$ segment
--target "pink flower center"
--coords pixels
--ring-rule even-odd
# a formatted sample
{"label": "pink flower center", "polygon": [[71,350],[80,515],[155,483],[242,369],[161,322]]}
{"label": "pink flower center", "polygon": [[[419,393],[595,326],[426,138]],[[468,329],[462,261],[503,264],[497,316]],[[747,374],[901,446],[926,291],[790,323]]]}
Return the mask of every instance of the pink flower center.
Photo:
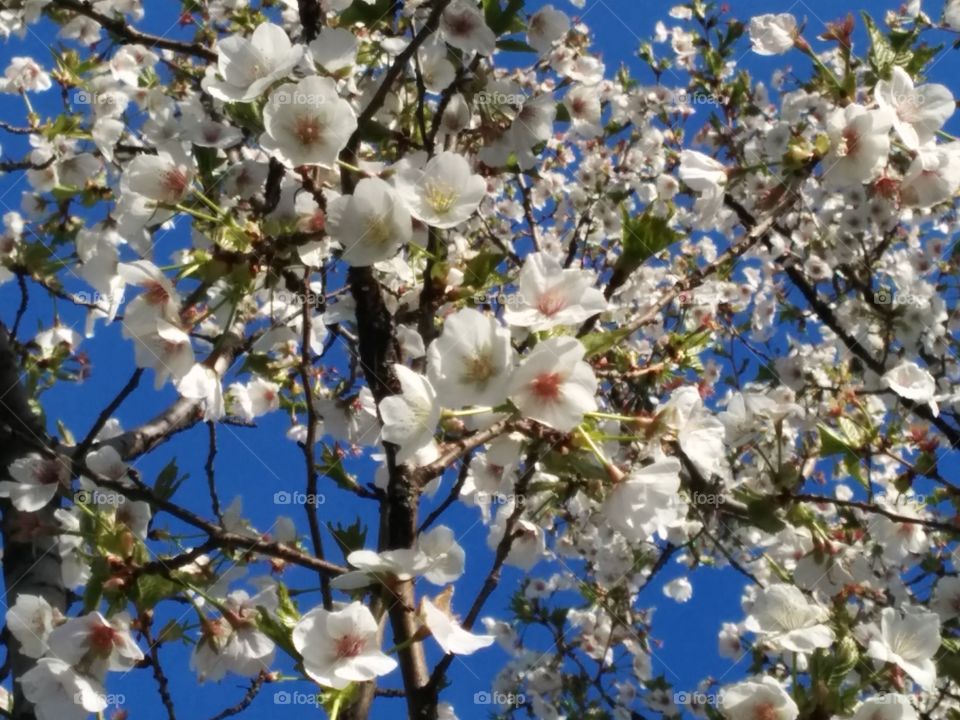
{"label": "pink flower center", "polygon": [[768,703],[761,703],[755,706],[753,713],[754,720],[778,720],[779,716],[775,708],[772,703],[766,702]]}
{"label": "pink flower center", "polygon": [[537,306],[539,311],[544,315],[548,317],[552,317],[557,313],[566,308],[567,304],[564,294],[561,288],[552,288],[539,297]]}
{"label": "pink flower center", "polygon": [[364,639],[360,637],[349,635],[345,635],[338,639],[335,646],[336,654],[338,659],[358,657],[364,649],[365,643]]}
{"label": "pink flower center", "polygon": [[539,375],[533,380],[531,389],[534,395],[544,401],[554,401],[558,399],[560,395],[560,387],[562,383],[562,379],[559,373],[544,373]]}
{"label": "pink flower center", "polygon": [[163,182],[164,186],[170,193],[174,197],[181,197],[185,192],[189,184],[189,180],[185,171],[179,168],[174,168],[167,171],[163,177]]}
{"label": "pink flower center", "polygon": [[449,12],[447,18],[447,27],[452,34],[459,36],[468,36],[474,31],[475,27],[474,18],[468,13],[457,14],[453,12]]}
{"label": "pink flower center", "polygon": [[317,143],[323,138],[324,129],[320,119],[314,116],[301,116],[296,119],[294,127],[294,133],[301,144],[308,147]]}
{"label": "pink flower center", "polygon": [[53,460],[48,460],[41,463],[37,468],[35,472],[36,479],[42,484],[58,484],[61,480],[61,476],[60,467],[57,461]]}
{"label": "pink flower center", "polygon": [[90,636],[90,646],[96,653],[105,655],[111,653],[117,633],[111,626],[98,624],[91,629]]}
{"label": "pink flower center", "polygon": [[169,292],[160,282],[149,282],[145,287],[144,299],[151,305],[156,305],[165,304],[170,298]]}

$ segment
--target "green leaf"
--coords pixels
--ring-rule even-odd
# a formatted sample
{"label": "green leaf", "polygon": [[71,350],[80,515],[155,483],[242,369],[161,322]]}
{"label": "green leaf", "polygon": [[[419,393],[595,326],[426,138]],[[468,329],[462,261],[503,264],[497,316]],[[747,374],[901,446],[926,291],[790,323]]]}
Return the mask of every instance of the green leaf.
{"label": "green leaf", "polygon": [[770,534],[774,534],[784,529],[786,525],[782,519],[777,515],[776,505],[770,502],[769,498],[758,498],[747,502],[747,514],[750,521],[754,526]]}
{"label": "green leaf", "polygon": [[464,277],[464,281],[468,286],[480,288],[484,286],[491,275],[505,258],[504,254],[497,252],[481,252],[466,263]]}
{"label": "green leaf", "polygon": [[590,333],[580,338],[587,351],[585,357],[589,359],[598,355],[602,355],[618,345],[624,340],[629,337],[631,333],[628,329],[622,328],[610,332],[598,331]]}
{"label": "green leaf", "polygon": [[338,547],[342,550],[345,559],[351,552],[365,548],[366,543],[367,529],[362,523],[359,517],[350,526],[343,526],[338,523],[331,530],[337,542]]}
{"label": "green leaf", "polygon": [[537,50],[524,41],[513,39],[504,39],[496,41],[496,47],[505,51],[522,52],[537,53]]}
{"label": "green leaf", "polygon": [[500,0],[484,0],[483,7],[486,24],[498,36],[511,32],[518,32],[526,28],[519,16],[519,12],[524,7],[524,0],[508,0],[506,7],[501,7]]}
{"label": "green leaf", "polygon": [[383,19],[392,19],[391,9],[393,0],[377,0],[373,4],[369,4],[364,0],[354,0],[353,4],[341,13],[340,18],[341,24],[348,25],[359,23],[369,26]]}
{"label": "green leaf", "polygon": [[354,490],[358,484],[354,476],[347,473],[339,456],[328,447],[324,445],[320,463],[317,464],[317,469],[323,476],[331,478],[340,487],[347,490]]}
{"label": "green leaf", "polygon": [[876,25],[872,18],[867,12],[863,10],[862,15],[871,44],[870,52],[868,57],[871,67],[878,77],[885,78],[889,77],[891,68],[895,62],[897,56],[889,40]]}
{"label": "green leaf", "polygon": [[179,475],[179,470],[174,457],[160,472],[154,485],[154,492],[159,498],[166,500],[172,497],[181,484],[187,479],[188,475]]}
{"label": "green leaf", "polygon": [[180,591],[180,586],[164,577],[157,575],[141,575],[136,582],[136,598],[138,606],[146,610],[152,609],[163,599],[176,595]]}
{"label": "green leaf", "polygon": [[670,227],[669,219],[652,214],[649,210],[639,217],[631,218],[624,207],[622,213],[623,220],[622,237],[623,251],[615,267],[615,272],[620,271],[629,275],[649,258],[667,248],[679,239],[680,234]]}
{"label": "green leaf", "polygon": [[858,437],[855,441],[847,435],[842,435],[823,423],[818,425],[821,445],[821,457],[827,457],[835,455],[843,455],[842,463],[849,475],[866,487],[868,483],[863,479],[860,463],[860,457],[857,449],[858,441],[863,439],[863,431],[845,418],[840,419],[845,421],[841,423],[844,430],[852,433],[855,429]]}

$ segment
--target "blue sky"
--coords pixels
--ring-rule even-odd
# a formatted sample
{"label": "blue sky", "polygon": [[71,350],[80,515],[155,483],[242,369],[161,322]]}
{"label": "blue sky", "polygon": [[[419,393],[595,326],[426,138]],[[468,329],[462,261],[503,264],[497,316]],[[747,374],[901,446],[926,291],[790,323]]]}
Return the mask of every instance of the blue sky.
{"label": "blue sky", "polygon": [[[735,665],[717,656],[717,632],[722,621],[740,621],[739,598],[743,579],[734,572],[699,570],[692,577],[694,597],[682,606],[661,595],[662,583],[684,573],[672,563],[644,593],[640,605],[656,605],[654,637],[663,644],[655,651],[654,673],[663,674],[679,689],[691,689],[707,675],[724,676],[725,683],[744,674],[748,658]],[[261,420],[258,430],[220,426],[216,478],[223,503],[242,495],[246,513],[258,529],[269,529],[278,512],[292,514],[305,533],[301,508],[280,508],[273,503],[274,492],[303,490],[303,459],[298,447],[283,437],[288,422],[280,415]],[[133,346],[120,338],[119,327],[100,327],[95,338],[81,346],[90,359],[91,375],[83,384],[62,384],[42,397],[53,430],[57,418],[81,438],[92,423],[93,417],[125,383],[133,369]],[[624,61],[647,79],[634,55],[638,42],[650,36],[657,19],[668,21],[667,12],[674,3],[643,0],[589,0],[580,14],[593,31],[609,71]],[[232,676],[218,684],[207,684],[197,691],[194,676],[186,667],[190,649],[170,644],[161,650],[180,718],[208,718],[241,698],[246,682]],[[149,482],[173,456],[190,476],[175,499],[209,514],[203,465],[207,450],[206,429],[201,426],[179,436],[135,465]],[[454,609],[463,614],[479,588],[491,561],[479,512],[454,505],[442,521],[454,528],[468,555],[467,573],[457,586]],[[453,662],[449,676],[452,683],[442,697],[455,705],[461,720],[484,717],[487,709],[473,705],[473,693],[487,689],[495,672],[507,658],[498,648]],[[895,5],[891,2],[864,2],[852,8],[828,1],[732,0],[731,14],[744,20],[759,12],[790,12],[809,21],[808,39],[818,32],[824,22],[864,7],[878,17]],[[124,694],[132,716],[142,720],[166,718],[149,671],[137,671],[122,678],[113,673],[107,690]],[[125,427],[135,427],[176,398],[170,386],[155,393],[149,373],[139,389],[117,415]],[[275,690],[311,692],[308,683],[286,683],[265,688],[246,717],[317,718],[316,710],[305,706],[282,708],[272,703]],[[321,520],[349,524],[360,513],[369,521],[375,508],[325,484],[326,502],[321,508]],[[44,44],[53,39],[56,30],[47,22],[33,28],[27,39],[0,46],[0,67],[14,55],[31,55],[49,67],[50,55]],[[177,3],[148,2],[145,30],[175,37],[183,31],[175,27]],[[0,213],[17,208],[27,183],[19,173],[0,178]],[[523,574],[508,568],[487,607],[491,615],[498,615]],[[52,308],[33,287],[31,308],[24,327],[50,326]],[[0,320],[10,324],[20,298],[15,283],[0,286]],[[165,264],[169,251],[183,245],[187,224],[182,218],[175,231],[157,245],[157,264]],[[743,64],[762,79],[768,79],[779,59],[758,60],[743,42]],[[22,126],[24,110],[16,96],[2,96],[0,119]],[[935,63],[930,79],[950,85],[958,64],[951,58]],[[315,575],[289,570],[283,577],[293,588],[316,588]],[[373,718],[401,717],[403,701],[381,699]],[[57,89],[31,98],[40,112],[56,112],[59,102]],[[27,148],[21,138],[3,138],[3,159],[20,159]],[[373,463],[358,460],[349,467],[364,483],[372,481]],[[65,324],[83,325],[82,315],[61,303],[58,309]],[[807,61],[796,51],[784,59],[804,73]],[[319,593],[304,595],[304,610],[319,603]],[[926,11],[939,15],[942,3],[926,1]],[[553,0],[554,4],[572,14],[578,12],[563,0]],[[398,672],[386,679],[385,686],[400,687]],[[177,606],[164,612],[159,624],[182,610]],[[440,658],[435,645],[427,641],[431,661]],[[451,482],[447,479],[437,498],[442,499]],[[331,536],[324,535],[327,550],[335,546]],[[367,546],[375,544],[375,530],[370,530]],[[343,563],[343,558],[330,551],[330,559]],[[158,524],[175,528],[165,517]]]}

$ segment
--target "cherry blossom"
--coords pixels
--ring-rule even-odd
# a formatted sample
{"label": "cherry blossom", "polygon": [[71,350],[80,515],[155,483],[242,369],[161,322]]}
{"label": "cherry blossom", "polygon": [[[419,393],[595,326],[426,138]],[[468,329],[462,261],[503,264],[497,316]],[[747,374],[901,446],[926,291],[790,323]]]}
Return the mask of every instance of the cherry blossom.
{"label": "cherry blossom", "polygon": [[321,685],[334,688],[342,688],[351,682],[363,682],[388,673],[397,666],[397,661],[380,652],[376,622],[368,609],[359,602],[354,602],[339,610],[329,611],[322,608],[315,608],[301,618],[294,627],[292,641],[297,650],[303,657],[304,669],[308,676]]}
{"label": "cherry blossom", "polygon": [[597,384],[596,378],[588,363],[583,360],[586,350],[580,341],[567,337],[554,337],[541,342],[524,360],[512,376],[508,391],[510,400],[514,403],[523,415],[555,429],[565,432],[573,430],[582,420],[586,412],[596,410],[595,392]]}

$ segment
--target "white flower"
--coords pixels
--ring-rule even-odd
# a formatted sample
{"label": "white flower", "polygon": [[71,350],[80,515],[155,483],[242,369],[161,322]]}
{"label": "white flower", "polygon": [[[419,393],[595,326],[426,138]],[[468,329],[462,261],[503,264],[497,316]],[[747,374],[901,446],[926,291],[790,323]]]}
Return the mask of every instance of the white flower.
{"label": "white flower", "polygon": [[429,631],[446,654],[468,655],[472,654],[479,650],[490,646],[495,640],[494,635],[476,635],[462,628],[456,620],[451,615],[449,607],[449,593],[444,593],[436,599],[437,605],[425,597],[421,599],[420,614]]}
{"label": "white flower", "polygon": [[441,335],[431,344],[427,352],[428,376],[443,406],[453,408],[469,405],[496,406],[506,399],[507,387],[514,364],[514,352],[511,345],[510,334],[492,315],[486,315],[472,308],[466,308],[446,317]]}
{"label": "white flower", "polygon": [[413,232],[410,214],[396,194],[392,186],[379,178],[364,178],[358,182],[352,194],[340,196],[332,200],[328,205],[327,228],[332,239],[340,243],[343,249],[342,258],[347,264],[354,266],[368,266],[392,257],[411,240]]}
{"label": "white flower", "polygon": [[570,432],[582,421],[585,413],[597,409],[596,393],[598,384],[592,369],[583,359],[586,349],[578,340],[570,337],[552,337],[538,344],[515,372],[509,386],[509,397],[523,415],[562,432]]}
{"label": "white flower", "polygon": [[117,272],[124,282],[142,287],[144,291],[125,308],[123,323],[123,333],[126,338],[157,333],[160,319],[175,327],[179,322],[179,297],[172,283],[155,264],[146,260],[139,260],[129,263],[120,263],[117,267]]}
{"label": "white flower", "polygon": [[191,344],[190,337],[187,332],[160,318],[156,323],[156,332],[141,334],[133,336],[136,367],[151,368],[155,371],[155,388],[160,389],[169,377],[176,382],[182,378],[194,367],[195,357]]}
{"label": "white flower", "polygon": [[558,10],[552,5],[548,4],[542,7],[530,17],[527,32],[527,42],[542,55],[550,50],[555,42],[565,36],[570,28],[570,17],[565,13]]}
{"label": "white flower", "polygon": [[680,577],[666,583],[663,587],[662,591],[665,596],[681,603],[686,603],[692,598],[693,590],[690,581],[684,577]]}
{"label": "white flower", "polygon": [[427,580],[436,585],[444,585],[455,582],[464,573],[465,559],[465,551],[456,541],[453,531],[448,527],[440,525],[419,538],[417,547],[423,556],[424,568],[422,572]]}
{"label": "white flower", "polygon": [[440,28],[443,38],[452,46],[466,52],[471,52],[475,51],[481,55],[489,56],[493,54],[496,48],[496,37],[491,29],[487,26],[483,15],[475,3],[471,3],[466,0],[452,0],[443,12],[440,22]]}
{"label": "white flower", "polygon": [[354,602],[340,610],[331,612],[319,607],[310,611],[299,620],[293,629],[292,642],[297,651],[301,653],[306,674],[323,686],[340,689],[345,687],[351,682],[365,682],[390,672],[397,666],[397,662],[380,651],[377,635],[378,628],[376,621],[368,609],[361,602]]}
{"label": "white flower", "polygon": [[592,272],[571,268],[564,269],[557,259],[543,252],[528,254],[518,279],[518,294],[504,310],[504,319],[509,325],[528,328],[532,331],[546,330],[561,325],[577,325],[591,317],[608,309],[608,304],[601,291],[594,287],[595,277]]}
{"label": "white flower", "polygon": [[657,415],[658,425],[675,433],[683,451],[702,473],[708,476],[715,474],[722,477],[730,473],[725,463],[725,451],[724,440],[726,431],[722,422],[704,407],[698,388],[694,386],[684,386],[676,389]]}
{"label": "white flower", "polygon": [[775,679],[766,676],[758,681],[745,681],[722,689],[719,703],[721,712],[730,720],[795,720],[799,713],[799,709],[791,697]]}
{"label": "white flower", "polygon": [[761,55],[777,55],[786,53],[793,47],[797,33],[797,22],[795,17],[788,13],[776,14],[769,14],[760,15],[752,18],[749,25],[749,33],[752,44],[753,51]]}
{"label": "white flower", "polygon": [[[883,557],[893,563],[899,563],[912,554],[918,555],[927,552],[930,542],[922,522],[899,522],[880,514],[871,514],[867,526],[869,533],[877,544],[882,548]],[[921,521],[925,515],[923,506],[907,496],[899,496],[894,503],[885,498],[879,500],[880,505],[892,513],[903,517],[914,518]]]}
{"label": "white flower", "polygon": [[383,425],[381,433],[383,441],[392,443],[400,447],[397,460],[402,461],[409,459],[418,451],[431,443],[440,418],[441,408],[434,389],[426,378],[403,365],[395,364],[394,369],[401,386],[401,394],[387,397],[382,400],[379,407]]}
{"label": "white flower", "polygon": [[181,202],[190,191],[194,175],[192,168],[184,159],[177,159],[170,152],[160,151],[157,155],[138,154],[127,166],[122,179],[122,187],[127,189],[157,203],[175,205]]}
{"label": "white flower", "polygon": [[681,154],[681,162],[679,170],[680,179],[692,190],[698,194],[694,206],[698,222],[702,224],[714,223],[718,214],[722,208],[724,200],[724,190],[727,180],[727,170],[722,164],[710,157],[696,151],[684,150]]}
{"label": "white flower", "polygon": [[205,421],[215,421],[225,416],[225,406],[222,387],[219,377],[214,369],[197,362],[184,376],[177,381],[176,387],[181,396],[187,399],[196,400],[203,403]]}
{"label": "white flower", "polygon": [[145,656],[133,640],[129,632],[130,620],[126,613],[120,613],[107,620],[97,611],[84,616],[71,618],[53,630],[48,639],[49,649],[54,656],[75,666],[83,663],[98,675],[105,670],[130,670]]}
{"label": "white flower", "polygon": [[412,165],[405,166],[397,175],[397,189],[413,216],[428,225],[443,229],[455,227],[470,218],[478,208],[487,191],[486,183],[482,177],[473,173],[466,158],[456,152],[444,151],[432,158],[421,170]]}
{"label": "white flower", "polygon": [[939,413],[934,398],[936,390],[935,380],[929,372],[911,361],[905,361],[883,375],[882,380],[884,386],[889,388],[900,397],[919,403],[929,403],[935,415]]}
{"label": "white flower", "polygon": [[44,91],[52,88],[52,81],[49,75],[30,57],[13,57],[9,65],[4,72],[4,79],[0,81],[0,93],[18,93],[32,91]]}
{"label": "white flower", "polygon": [[570,90],[564,98],[564,104],[568,111],[572,122],[572,133],[584,138],[594,138],[602,134],[603,130],[601,122],[602,108],[599,96],[595,88],[582,85],[578,85]]}
{"label": "white flower", "polygon": [[616,530],[633,542],[645,541],[654,531],[670,522],[676,517],[675,503],[680,486],[680,460],[671,457],[633,470],[626,479],[617,484],[605,500],[603,507],[604,518]]}
{"label": "white flower", "polygon": [[910,696],[893,693],[887,693],[874,696],[866,700],[858,706],[851,720],[917,720],[918,716],[916,709],[912,705]]}
{"label": "white flower", "polygon": [[69,463],[58,457],[45,458],[35,452],[14,461],[7,470],[13,481],[0,481],[0,497],[9,498],[16,509],[22,512],[35,512],[46,506],[56,495],[58,491],[69,487],[70,469]]}
{"label": "white flower", "polygon": [[30,658],[40,658],[47,652],[48,648],[47,640],[54,626],[55,616],[54,609],[42,596],[19,594],[14,605],[6,612],[6,622],[9,630],[20,644],[22,652]]}
{"label": "white flower", "polygon": [[932,144],[919,149],[901,182],[900,197],[903,204],[912,207],[928,208],[951,199],[960,188],[960,141],[940,144]]}
{"label": "white flower", "polygon": [[947,0],[944,10],[944,22],[950,29],[960,30],[960,0]]}
{"label": "white flower", "polygon": [[343,590],[351,590],[369,586],[376,580],[391,583],[395,581],[405,582],[422,573],[427,566],[427,558],[417,550],[409,549],[396,549],[378,553],[370,550],[359,550],[351,552],[346,558],[349,565],[357,569],[338,576],[331,581],[332,587]]}
{"label": "white flower", "polygon": [[202,83],[203,89],[215,98],[227,102],[245,102],[257,98],[274,82],[287,76],[303,55],[301,46],[292,46],[286,32],[279,26],[269,23],[263,23],[257,27],[249,39],[237,34],[218,42],[218,61],[217,68],[222,79],[218,79],[213,68],[209,69]]}
{"label": "white flower", "polygon": [[954,99],[948,88],[939,84],[928,84],[916,87],[909,73],[899,65],[895,64],[892,69],[892,80],[880,80],[875,89],[875,98],[879,106],[889,108],[894,112],[893,126],[905,145],[911,150],[915,150],[934,139],[937,132],[953,114],[955,109]]}
{"label": "white flower", "polygon": [[296,84],[289,83],[281,86],[272,93],[264,110],[264,125],[266,132],[259,138],[262,148],[290,167],[302,165],[317,165],[332,166],[357,127],[357,118],[352,106],[338,95],[334,81],[326,77],[312,76],[301,80]]}
{"label": "white flower", "polygon": [[896,664],[925,690],[933,690],[936,682],[936,666],[933,659],[940,647],[940,620],[936,614],[923,611],[908,611],[902,616],[892,607],[882,609],[879,636],[871,639],[868,644],[866,653],[869,657],[882,661]]}
{"label": "white flower", "polygon": [[275,654],[275,643],[256,625],[260,605],[268,610],[274,609],[277,603],[275,586],[270,585],[251,597],[242,589],[229,593],[223,603],[225,611],[230,617],[205,622],[203,633],[191,656],[190,667],[196,671],[201,680],[220,680],[228,671],[244,677],[253,677],[269,669]]}
{"label": "white flower", "polygon": [[342,27],[338,28],[322,27],[319,34],[309,45],[310,53],[315,63],[320,66],[329,73],[342,77],[354,66],[359,42],[355,33]]}
{"label": "white flower", "polygon": [[827,648],[833,643],[834,633],[825,623],[830,613],[824,608],[809,601],[799,589],[792,585],[778,583],[763,589],[757,598],[744,625],[747,630],[757,633],[763,640],[777,649],[803,653],[813,652],[817,648]]}
{"label": "white flower", "polygon": [[232,384],[227,392],[228,404],[232,412],[245,419],[250,420],[278,409],[280,401],[280,388],[278,384],[256,377],[245,386],[238,383]]}
{"label": "white flower", "polygon": [[86,720],[90,713],[100,713],[108,706],[105,690],[99,682],[76,671],[67,663],[57,658],[43,658],[22,676],[21,684],[25,698],[36,705],[37,720]]}
{"label": "white flower", "polygon": [[939,579],[935,587],[930,607],[940,616],[941,620],[946,621],[960,616],[960,577],[948,576]]}
{"label": "white flower", "polygon": [[869,110],[861,105],[851,104],[846,107],[833,110],[827,118],[827,131],[830,141],[830,149],[823,162],[825,180],[832,186],[850,186],[872,181],[886,165],[890,148],[889,132],[893,122],[894,113],[887,108]]}
{"label": "white flower", "polygon": [[[513,528],[513,540],[505,563],[524,570],[529,570],[543,558],[546,552],[546,543],[543,530],[540,526],[525,519],[520,519]],[[494,523],[491,525],[487,540],[488,547],[493,550],[498,549],[504,533],[508,519],[514,511],[515,501],[511,500],[500,505]]]}

